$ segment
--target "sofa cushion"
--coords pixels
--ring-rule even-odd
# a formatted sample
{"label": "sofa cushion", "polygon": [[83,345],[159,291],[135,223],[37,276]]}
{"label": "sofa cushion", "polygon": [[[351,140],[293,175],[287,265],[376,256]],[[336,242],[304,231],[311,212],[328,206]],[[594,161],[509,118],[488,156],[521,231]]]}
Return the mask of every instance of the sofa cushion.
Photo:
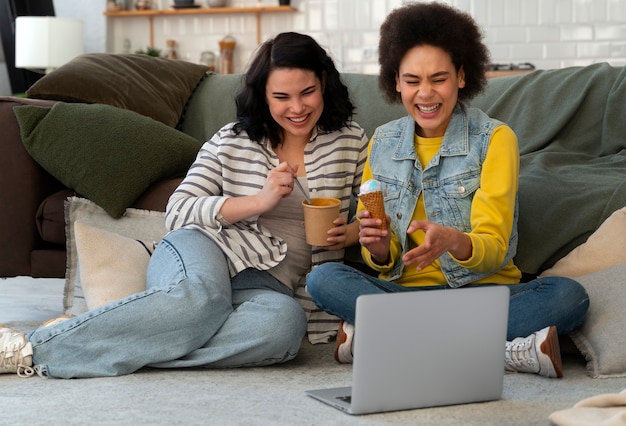
{"label": "sofa cushion", "polygon": [[[66,242],[65,230],[64,203],[69,197],[81,195],[72,190],[65,189],[52,194],[45,198],[40,205],[37,212],[36,220],[39,233],[43,241],[50,243],[62,245],[64,249]],[[182,180],[182,177],[164,179],[153,184],[133,203],[132,207],[138,209],[164,212],[170,195],[174,192]]]}
{"label": "sofa cushion", "polygon": [[65,245],[65,228],[64,203],[67,198],[77,195],[73,190],[65,189],[54,193],[44,199],[37,210],[36,221],[38,231],[43,241],[54,244]]}
{"label": "sofa cushion", "polygon": [[101,103],[131,110],[154,119],[172,127],[177,125],[183,113],[186,103],[193,91],[206,74],[207,67],[185,61],[177,61],[136,54],[120,54],[92,53],[79,56],[40,79],[27,90],[27,96],[31,98],[83,103]]}
{"label": "sofa cushion", "polygon": [[153,183],[166,178],[184,175],[193,161],[201,145],[196,139],[152,119],[130,111],[102,104],[74,104],[59,102],[52,107],[20,106],[14,108],[22,133],[22,140],[28,152],[43,168],[69,188],[97,203],[113,217],[118,217]]}

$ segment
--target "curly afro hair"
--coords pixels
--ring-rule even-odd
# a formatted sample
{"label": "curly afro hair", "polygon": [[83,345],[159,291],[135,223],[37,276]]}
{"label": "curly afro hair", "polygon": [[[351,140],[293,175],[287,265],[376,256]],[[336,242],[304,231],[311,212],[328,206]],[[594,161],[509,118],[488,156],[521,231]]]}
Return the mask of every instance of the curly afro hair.
{"label": "curly afro hair", "polygon": [[391,103],[401,103],[401,96],[396,90],[396,79],[401,61],[408,50],[423,45],[439,47],[448,53],[457,71],[464,68],[466,86],[459,90],[458,100],[469,100],[479,94],[484,88],[487,82],[485,73],[490,59],[489,51],[482,41],[483,37],[481,30],[471,16],[445,4],[435,3],[414,3],[397,8],[390,13],[380,28],[379,55],[380,72],[379,77],[379,86],[386,100]]}

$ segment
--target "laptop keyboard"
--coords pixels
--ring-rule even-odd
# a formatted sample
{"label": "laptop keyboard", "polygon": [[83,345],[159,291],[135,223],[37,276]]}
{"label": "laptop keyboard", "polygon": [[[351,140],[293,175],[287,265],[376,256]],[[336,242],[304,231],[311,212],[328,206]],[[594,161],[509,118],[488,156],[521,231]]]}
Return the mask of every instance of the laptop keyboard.
{"label": "laptop keyboard", "polygon": [[345,402],[350,404],[351,402],[351,396],[350,395],[346,396],[339,396],[335,398]]}

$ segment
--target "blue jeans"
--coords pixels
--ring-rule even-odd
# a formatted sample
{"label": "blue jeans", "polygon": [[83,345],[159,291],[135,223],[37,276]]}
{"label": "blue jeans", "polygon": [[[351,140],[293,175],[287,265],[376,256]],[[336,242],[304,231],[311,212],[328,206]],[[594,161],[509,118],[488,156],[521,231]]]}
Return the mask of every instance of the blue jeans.
{"label": "blue jeans", "polygon": [[47,373],[49,377],[68,378],[110,376],[129,374],[145,366],[160,368],[199,367],[237,367],[266,365],[288,361],[296,356],[306,330],[306,317],[302,308],[292,295],[289,289],[266,272],[250,269],[242,271],[231,280],[227,262],[222,252],[208,237],[197,231],[181,229],[168,234],[157,247],[150,261],[147,274],[147,290],[84,313],[53,327],[41,328],[29,333],[29,339],[34,349],[33,364]]}
{"label": "blue jeans", "polygon": [[[589,298],[584,288],[577,282],[571,279],[562,277],[541,277],[526,283],[509,284],[510,300],[507,340],[512,340],[517,337],[525,337],[548,326],[555,325],[560,334],[570,333],[581,325],[589,305]],[[435,289],[453,289],[446,285],[440,285],[424,287],[406,287],[368,275],[347,265],[336,263],[325,263],[314,269],[307,278],[307,289],[317,306],[329,313],[335,315],[348,322],[354,324],[357,297],[361,295],[407,291],[425,291]],[[463,287],[481,286],[485,284],[472,284]]]}

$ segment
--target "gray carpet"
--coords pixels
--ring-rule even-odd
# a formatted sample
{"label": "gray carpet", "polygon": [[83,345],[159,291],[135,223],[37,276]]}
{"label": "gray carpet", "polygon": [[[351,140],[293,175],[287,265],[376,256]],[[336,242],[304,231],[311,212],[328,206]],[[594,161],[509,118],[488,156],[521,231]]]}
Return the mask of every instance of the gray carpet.
{"label": "gray carpet", "polygon": [[[450,425],[549,425],[548,415],[553,411],[568,408],[580,400],[598,394],[619,392],[626,388],[626,379],[591,379],[585,373],[585,361],[575,353],[564,357],[564,379],[549,379],[527,374],[505,374],[502,399],[494,402],[414,410],[354,417],[340,412],[306,396],[303,391],[313,388],[350,385],[351,366],[336,364],[332,357],[333,345],[311,345],[305,342],[298,357],[290,363],[272,367],[220,370],[193,369],[172,371],[148,369],[124,377],[71,380],[42,379],[38,377],[24,379],[11,375],[0,375],[0,424],[48,425],[159,424],[274,425],[387,425],[391,424]],[[54,292],[42,291],[38,304],[29,283],[18,287],[13,280],[0,280],[0,321],[27,330],[61,298]],[[28,308],[19,314],[16,304],[22,291],[26,292]],[[7,318],[6,313],[20,317]]]}

